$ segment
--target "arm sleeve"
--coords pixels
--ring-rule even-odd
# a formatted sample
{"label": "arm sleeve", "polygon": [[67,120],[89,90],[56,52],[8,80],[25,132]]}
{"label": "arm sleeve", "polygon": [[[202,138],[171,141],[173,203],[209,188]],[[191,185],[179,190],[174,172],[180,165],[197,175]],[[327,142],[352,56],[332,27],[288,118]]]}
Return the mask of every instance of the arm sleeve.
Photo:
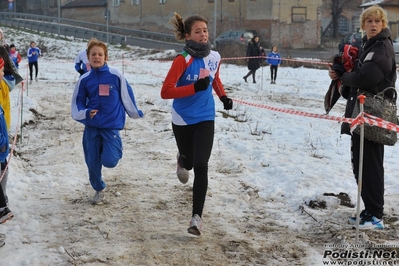
{"label": "arm sleeve", "polygon": [[85,102],[86,102],[86,98],[85,91],[84,89],[80,89],[81,85],[81,80],[80,80],[76,83],[75,88],[72,96],[71,105],[71,115],[73,119],[84,124],[86,120],[89,115],[90,110],[87,109]]}
{"label": "arm sleeve", "polygon": [[127,81],[122,75],[121,78],[121,99],[126,111],[129,116],[130,117],[135,119],[140,118],[144,116],[143,111],[139,110],[136,104],[135,97],[133,91],[133,90],[130,85]]}
{"label": "arm sleeve", "polygon": [[161,99],[169,99],[180,98],[190,96],[195,94],[194,84],[184,86],[176,87],[178,81],[186,69],[187,64],[184,57],[182,55],[178,55],[174,60],[170,69],[164,81],[161,91]]}
{"label": "arm sleeve", "polygon": [[81,71],[81,64],[79,63],[75,63],[75,69],[78,73],[79,71],[80,69]]}

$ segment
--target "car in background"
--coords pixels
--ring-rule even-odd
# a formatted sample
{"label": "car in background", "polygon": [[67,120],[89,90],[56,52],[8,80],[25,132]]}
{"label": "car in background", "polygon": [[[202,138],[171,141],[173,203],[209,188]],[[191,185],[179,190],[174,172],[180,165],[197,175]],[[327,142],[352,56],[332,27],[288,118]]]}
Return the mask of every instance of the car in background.
{"label": "car in background", "polygon": [[393,45],[395,53],[395,54],[399,54],[399,37],[398,37],[393,41]]}
{"label": "car in background", "polygon": [[214,49],[217,50],[223,49],[224,47],[234,45],[232,46],[237,45],[241,46],[246,47],[249,41],[256,35],[258,35],[256,31],[254,30],[231,30],[233,31],[228,31],[223,33],[216,38],[215,41],[215,45]]}
{"label": "car in background", "polygon": [[349,34],[345,35],[343,39],[341,41],[338,46],[339,51],[342,52],[344,48],[345,44],[349,44],[353,46],[358,48],[360,51],[360,49],[362,45],[362,33],[360,32],[356,32]]}

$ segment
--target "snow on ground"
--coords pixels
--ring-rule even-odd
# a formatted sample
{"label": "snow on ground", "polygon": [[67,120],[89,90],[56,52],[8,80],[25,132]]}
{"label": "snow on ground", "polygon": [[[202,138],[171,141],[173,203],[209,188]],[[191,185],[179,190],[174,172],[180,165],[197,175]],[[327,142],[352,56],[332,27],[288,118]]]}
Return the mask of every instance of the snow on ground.
{"label": "snow on ground", "polygon": [[[386,147],[385,166],[386,189],[385,230],[360,232],[360,247],[341,247],[355,243],[355,231],[347,223],[347,218],[357,210],[344,205],[357,203],[357,187],[351,171],[349,137],[340,135],[340,123],[332,120],[289,114],[286,110],[297,110],[322,115],[324,95],[330,83],[327,71],[308,68],[279,67],[276,85],[270,85],[269,68],[263,67],[257,73],[258,84],[244,83],[242,77],[247,71],[246,67],[224,63],[221,68],[221,77],[228,95],[235,100],[233,111],[225,111],[221,102],[216,99],[216,128],[214,146],[209,166],[209,186],[203,218],[205,224],[201,237],[192,237],[186,233],[191,214],[192,172],[188,184],[181,185],[175,176],[176,156],[177,150],[171,128],[171,100],[161,100],[159,95],[163,80],[175,55],[175,51],[152,51],[136,47],[110,46],[110,64],[122,70],[134,89],[138,105],[145,113],[144,119],[127,121],[126,128],[121,132],[124,146],[124,156],[116,168],[102,170],[107,184],[106,201],[101,205],[93,206],[88,203],[94,192],[89,183],[81,142],[83,126],[70,117],[70,100],[78,75],[74,69],[73,59],[78,52],[86,47],[86,41],[60,40],[16,31],[5,28],[8,43],[14,43],[21,51],[33,40],[48,49],[39,61],[39,81],[16,87],[11,94],[13,118],[12,135],[19,135],[10,164],[9,182],[7,189],[14,218],[0,226],[0,233],[7,234],[6,245],[0,249],[2,266],[85,265],[329,265],[333,257],[322,257],[328,249],[337,252],[363,250],[370,244],[396,245],[398,238],[399,191],[397,146]],[[330,114],[339,118],[343,113],[345,102],[341,98]],[[27,78],[27,61],[25,57],[19,73]],[[384,251],[398,251],[397,247],[384,246]],[[347,261],[359,263],[359,258]],[[267,107],[277,107],[277,112]],[[19,126],[21,117],[24,127]]]}

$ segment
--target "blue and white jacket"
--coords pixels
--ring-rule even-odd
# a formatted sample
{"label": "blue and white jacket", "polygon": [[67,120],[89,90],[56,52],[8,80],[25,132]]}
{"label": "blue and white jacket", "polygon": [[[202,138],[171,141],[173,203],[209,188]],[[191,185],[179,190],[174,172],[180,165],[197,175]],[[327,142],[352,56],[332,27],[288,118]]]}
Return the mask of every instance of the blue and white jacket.
{"label": "blue and white jacket", "polygon": [[30,47],[27,52],[28,62],[31,63],[38,61],[39,56],[41,56],[41,50],[37,47]]}
{"label": "blue and white jacket", "polygon": [[273,51],[269,53],[266,60],[267,62],[267,64],[269,64],[273,66],[277,66],[277,65],[281,64],[281,57],[279,53],[277,52],[273,52]]}
{"label": "blue and white jacket", "polygon": [[[144,116],[143,112],[137,108],[133,91],[125,78],[120,71],[105,64],[103,67],[96,69],[93,68],[88,72],[82,75],[76,84],[73,94],[71,104],[71,114],[73,119],[87,126],[105,129],[115,129],[120,130],[124,128],[126,117],[125,112],[132,118],[139,118]],[[107,87],[107,95],[100,95],[100,86]],[[91,120],[90,114],[90,110],[98,110],[98,112]]]}

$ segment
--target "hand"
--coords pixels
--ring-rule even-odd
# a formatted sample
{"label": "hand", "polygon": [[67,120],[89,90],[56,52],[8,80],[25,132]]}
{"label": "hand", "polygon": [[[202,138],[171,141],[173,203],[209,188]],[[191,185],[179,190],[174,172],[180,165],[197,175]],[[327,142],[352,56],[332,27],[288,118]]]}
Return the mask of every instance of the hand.
{"label": "hand", "polygon": [[220,96],[220,100],[223,102],[224,106],[224,109],[227,110],[231,110],[233,106],[233,101],[231,99],[226,96],[222,96],[221,98]]}
{"label": "hand", "polygon": [[329,71],[328,69],[329,73],[328,71],[329,77],[333,80],[335,80],[340,78],[334,70],[332,70],[332,64],[329,64]]}
{"label": "hand", "polygon": [[90,119],[91,119],[97,114],[98,110],[91,110],[90,113]]}
{"label": "hand", "polygon": [[336,72],[336,73],[340,78],[346,71],[346,70],[342,64],[340,63],[335,63],[331,68],[332,70]]}
{"label": "hand", "polygon": [[7,150],[7,146],[5,144],[2,148],[1,146],[0,152],[5,152]]}
{"label": "hand", "polygon": [[197,92],[202,91],[207,89],[210,83],[210,81],[209,77],[204,77],[206,78],[198,79],[194,85],[195,92]]}

